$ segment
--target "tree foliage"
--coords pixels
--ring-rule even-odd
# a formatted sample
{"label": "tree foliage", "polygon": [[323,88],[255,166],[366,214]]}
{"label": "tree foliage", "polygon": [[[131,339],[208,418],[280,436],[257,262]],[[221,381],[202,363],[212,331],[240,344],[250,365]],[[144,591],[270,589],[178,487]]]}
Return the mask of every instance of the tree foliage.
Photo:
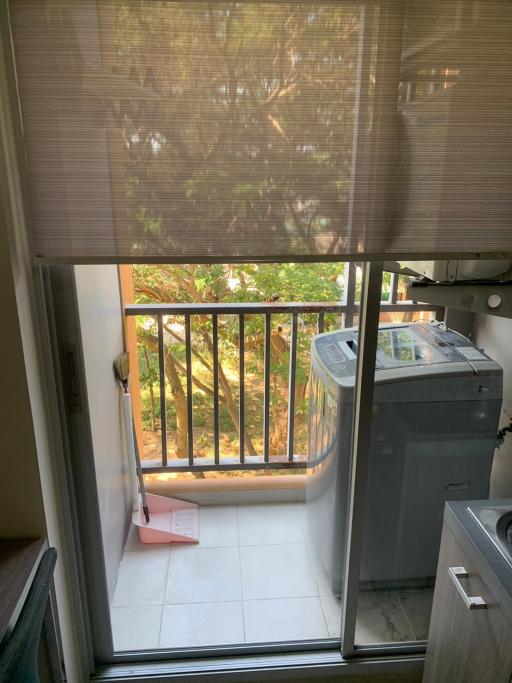
{"label": "tree foliage", "polygon": [[297,253],[328,252],[338,246],[346,232],[351,166],[359,33],[359,10],[352,4],[216,2],[153,2],[149,13],[145,2],[132,1],[115,5],[116,67],[149,95],[120,106],[127,155],[126,180],[130,221],[137,233],[169,254],[181,255],[185,243],[196,241],[200,253],[218,253],[218,239],[229,239],[231,251],[246,250],[249,239],[257,249],[268,253],[268,239],[275,254]]}
{"label": "tree foliage", "polygon": [[[306,264],[263,264],[193,266],[189,265],[134,265],[134,281],[137,303],[180,303],[288,301],[340,301],[343,295],[343,263]],[[213,447],[211,434],[213,383],[211,316],[193,316],[192,354],[193,359],[194,409],[198,453],[211,455]],[[187,453],[186,412],[186,366],[183,321],[182,316],[164,316],[166,373],[170,401],[168,419],[171,429],[171,438],[177,457],[185,457]],[[245,319],[246,418],[245,433],[246,448],[249,454],[261,453],[264,322],[262,315],[247,315]],[[238,317],[231,315],[219,316],[221,425],[228,438],[225,444],[228,452],[235,454],[239,427],[238,421],[238,378],[239,338]],[[272,426],[271,453],[281,455],[285,452],[288,398],[289,348],[289,315],[272,315],[271,342],[271,412]],[[149,427],[159,415],[159,407],[155,398],[158,373],[157,344],[157,330],[155,321],[142,315],[137,321],[140,354],[139,363],[143,388],[147,395],[144,404],[144,423]],[[309,373],[309,348],[317,323],[317,315],[309,314],[300,319],[296,381],[297,447],[305,450],[306,387]],[[340,322],[335,315],[327,315],[325,323],[327,328]]]}

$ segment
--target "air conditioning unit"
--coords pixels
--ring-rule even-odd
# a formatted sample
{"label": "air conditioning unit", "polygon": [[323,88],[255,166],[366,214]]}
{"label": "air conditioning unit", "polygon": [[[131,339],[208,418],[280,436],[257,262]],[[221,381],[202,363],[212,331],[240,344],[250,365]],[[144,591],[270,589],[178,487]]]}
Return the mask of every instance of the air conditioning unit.
{"label": "air conditioning unit", "polygon": [[511,260],[441,260],[437,261],[401,261],[399,265],[415,272],[420,276],[426,277],[434,282],[452,282],[474,280],[486,280],[499,278],[510,271],[512,264]]}

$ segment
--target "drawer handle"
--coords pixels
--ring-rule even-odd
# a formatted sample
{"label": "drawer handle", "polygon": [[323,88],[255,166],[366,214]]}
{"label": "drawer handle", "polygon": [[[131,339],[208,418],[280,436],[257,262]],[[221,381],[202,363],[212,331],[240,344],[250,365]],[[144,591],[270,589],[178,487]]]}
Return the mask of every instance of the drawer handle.
{"label": "drawer handle", "polygon": [[448,567],[449,575],[457,590],[461,596],[466,606],[470,610],[487,609],[487,604],[483,598],[479,596],[468,596],[461,583],[461,579],[466,579],[470,576],[464,567],[458,566],[456,567]]}

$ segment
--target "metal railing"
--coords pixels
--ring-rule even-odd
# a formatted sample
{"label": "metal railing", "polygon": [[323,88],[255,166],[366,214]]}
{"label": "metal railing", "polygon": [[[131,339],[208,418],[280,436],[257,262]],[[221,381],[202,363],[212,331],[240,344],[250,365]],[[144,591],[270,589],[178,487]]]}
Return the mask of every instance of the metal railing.
{"label": "metal railing", "polygon": [[[158,337],[158,371],[160,390],[161,460],[143,460],[143,471],[147,473],[172,472],[193,472],[300,468],[305,467],[306,455],[296,455],[294,451],[295,425],[295,387],[297,362],[298,317],[307,314],[315,314],[317,318],[316,327],[319,334],[324,331],[324,319],[326,314],[343,314],[345,327],[352,326],[360,307],[354,300],[355,286],[345,288],[347,298],[342,304],[320,303],[248,303],[160,304],[126,305],[124,311],[126,316],[149,316],[156,320]],[[167,419],[164,332],[164,319],[167,315],[183,317],[185,334],[185,346],[187,413],[188,457],[168,460]],[[192,356],[191,321],[192,316],[211,317],[212,332],[213,418],[213,451],[211,457],[199,457],[194,454],[193,400],[192,391],[193,379]],[[219,399],[219,317],[225,315],[238,316],[238,361],[239,399],[238,403],[239,439],[239,456],[221,456],[220,446]],[[263,424],[262,455],[247,455],[244,437],[246,424],[245,415],[245,320],[247,315],[264,315],[263,401]],[[290,315],[288,402],[287,437],[286,453],[280,456],[270,455],[270,368],[272,315]],[[381,303],[381,313],[432,312],[439,318],[443,311],[442,307],[412,302],[397,302],[398,276],[393,276],[391,284],[389,301]]]}

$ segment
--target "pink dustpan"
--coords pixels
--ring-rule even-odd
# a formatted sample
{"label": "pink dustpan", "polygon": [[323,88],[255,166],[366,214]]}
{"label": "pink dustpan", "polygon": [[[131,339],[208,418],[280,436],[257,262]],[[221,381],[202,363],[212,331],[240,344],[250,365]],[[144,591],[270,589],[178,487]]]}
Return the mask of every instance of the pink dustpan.
{"label": "pink dustpan", "polygon": [[133,513],[133,522],[138,528],[139,540],[143,543],[170,543],[174,542],[187,543],[199,543],[199,506],[193,503],[147,493],[147,501],[150,518],[149,524],[146,521],[142,509]]}

